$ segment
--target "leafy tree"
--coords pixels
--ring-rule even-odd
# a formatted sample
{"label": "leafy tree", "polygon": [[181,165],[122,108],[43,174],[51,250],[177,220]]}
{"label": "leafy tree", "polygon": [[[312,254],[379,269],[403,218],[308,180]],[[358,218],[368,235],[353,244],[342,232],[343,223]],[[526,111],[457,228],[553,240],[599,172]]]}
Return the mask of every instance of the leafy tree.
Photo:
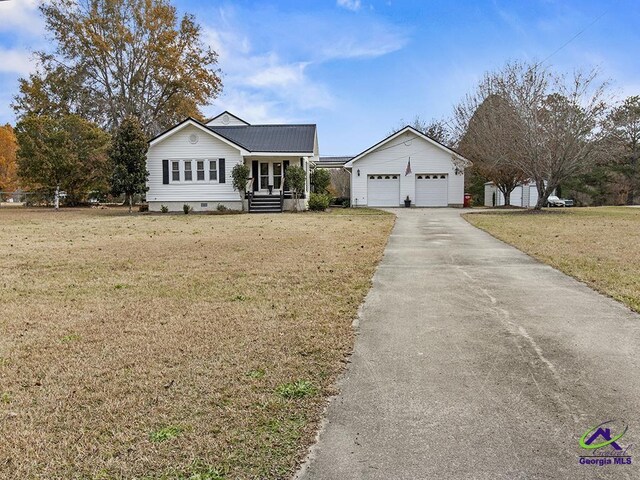
{"label": "leafy tree", "polygon": [[306,183],[306,172],[301,166],[291,165],[285,170],[285,176],[288,186],[292,193],[294,201],[294,211],[298,211],[298,206],[300,194],[304,192]]}
{"label": "leafy tree", "polygon": [[204,44],[200,27],[191,14],[179,18],[175,7],[167,0],[45,0],[39,7],[45,22],[45,27],[53,41],[52,53],[34,52],[40,64],[37,72],[20,81],[20,92],[14,103],[14,108],[20,116],[30,114],[62,115],[71,113],[81,115],[109,131],[114,131],[126,117],[132,115],[138,117],[146,134],[153,135],[167,128],[186,116],[201,117],[199,107],[207,104],[220,93],[222,85],[216,65],[218,55]]}
{"label": "leafy tree", "polygon": [[327,193],[329,185],[331,184],[331,175],[327,169],[320,168],[316,168],[311,172],[311,176],[310,180],[315,192],[321,194]]}
{"label": "leafy tree", "polygon": [[0,126],[0,192],[13,192],[17,187],[17,165],[16,160],[17,142],[13,128],[9,123],[4,126]]}
{"label": "leafy tree", "polygon": [[67,201],[72,204],[82,201],[90,191],[104,189],[108,181],[109,164],[107,154],[109,136],[95,125],[75,115],[66,115],[59,118],[44,116],[27,115],[18,122],[15,131],[19,147],[17,154],[18,174],[23,184],[43,193],[50,194],[58,188],[67,192]]}
{"label": "leafy tree", "polygon": [[248,181],[250,177],[250,172],[249,167],[244,164],[238,164],[233,167],[232,172],[232,180],[234,189],[238,191],[241,197],[242,207],[243,212],[244,210],[244,202],[246,190],[246,186]]}
{"label": "leafy tree", "polygon": [[120,126],[113,135],[109,153],[113,169],[111,180],[111,190],[114,195],[125,194],[128,200],[130,214],[134,195],[145,193],[148,189],[146,185],[149,173],[146,169],[146,155],[148,148],[147,140],[138,120],[134,117],[130,116],[123,120]]}

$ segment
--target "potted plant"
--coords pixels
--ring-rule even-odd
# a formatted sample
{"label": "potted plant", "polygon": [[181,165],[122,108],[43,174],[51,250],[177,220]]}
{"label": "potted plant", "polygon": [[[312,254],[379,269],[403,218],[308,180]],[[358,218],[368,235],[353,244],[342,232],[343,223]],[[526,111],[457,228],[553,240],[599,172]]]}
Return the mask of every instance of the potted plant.
{"label": "potted plant", "polygon": [[407,195],[406,199],[404,200],[404,204],[406,208],[409,208],[411,205],[411,200],[409,196]]}

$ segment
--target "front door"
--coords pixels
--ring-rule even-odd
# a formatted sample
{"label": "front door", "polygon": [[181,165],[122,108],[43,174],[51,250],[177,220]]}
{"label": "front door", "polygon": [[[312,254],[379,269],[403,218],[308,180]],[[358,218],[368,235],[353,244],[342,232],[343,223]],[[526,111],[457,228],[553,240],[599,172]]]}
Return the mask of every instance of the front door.
{"label": "front door", "polygon": [[269,167],[269,163],[264,162],[260,162],[260,190],[267,190],[269,185],[273,185],[270,182]]}
{"label": "front door", "polygon": [[276,162],[272,164],[273,181],[274,189],[279,190],[280,190],[282,181],[282,163],[278,162]]}
{"label": "front door", "polygon": [[259,167],[260,169],[259,182],[260,190],[267,191],[270,184],[274,190],[280,190],[282,184],[283,168],[282,162],[275,162],[271,163],[267,162],[261,162]]}

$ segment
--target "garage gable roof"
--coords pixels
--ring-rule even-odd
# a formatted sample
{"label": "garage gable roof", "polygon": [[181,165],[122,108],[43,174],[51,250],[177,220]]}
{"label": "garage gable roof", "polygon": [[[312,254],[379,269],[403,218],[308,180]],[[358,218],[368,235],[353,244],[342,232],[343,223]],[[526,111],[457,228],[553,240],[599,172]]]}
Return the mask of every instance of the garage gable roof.
{"label": "garage gable roof", "polygon": [[[411,132],[438,148],[449,153],[462,162],[465,166],[472,165],[470,161],[454,150],[439,142],[410,126],[407,126],[402,129],[390,135],[381,141],[357,155],[344,165],[345,168],[351,168],[355,162],[361,159],[370,153],[399,137],[406,132]],[[385,148],[390,148],[397,145],[393,145],[390,147]]]}

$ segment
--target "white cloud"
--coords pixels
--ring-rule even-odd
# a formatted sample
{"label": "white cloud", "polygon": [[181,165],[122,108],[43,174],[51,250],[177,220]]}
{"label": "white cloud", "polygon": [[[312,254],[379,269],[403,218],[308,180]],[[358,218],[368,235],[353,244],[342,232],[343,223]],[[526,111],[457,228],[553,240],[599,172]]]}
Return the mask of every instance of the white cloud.
{"label": "white cloud", "polygon": [[345,8],[352,11],[358,11],[361,7],[361,0],[337,0],[337,5],[340,7]]}
{"label": "white cloud", "polygon": [[39,0],[12,0],[0,2],[0,17],[2,20],[0,23],[0,32],[12,32],[18,35],[41,35],[43,31],[43,22],[39,14],[38,9]]}
{"label": "white cloud", "polygon": [[0,46],[0,73],[13,73],[25,76],[34,71],[36,66],[32,53],[28,51],[20,49],[5,49]]}
{"label": "white cloud", "polygon": [[288,64],[289,65],[275,63],[277,64],[266,66],[255,73],[252,77],[248,78],[248,83],[253,86],[258,87],[286,87],[300,83],[305,81],[305,74],[304,70],[308,63]]}
{"label": "white cloud", "polygon": [[[223,74],[224,92],[206,112],[214,114],[226,108],[250,122],[281,122],[305,119],[318,109],[327,110],[335,108],[337,100],[326,85],[314,76],[323,63],[340,60],[378,57],[400,49],[408,42],[406,32],[370,18],[334,16],[329,17],[289,14],[268,10],[250,16],[236,7],[217,9],[209,18],[215,18],[215,23],[203,26],[204,39],[219,55],[219,66]],[[252,23],[251,18],[261,19]]]}

